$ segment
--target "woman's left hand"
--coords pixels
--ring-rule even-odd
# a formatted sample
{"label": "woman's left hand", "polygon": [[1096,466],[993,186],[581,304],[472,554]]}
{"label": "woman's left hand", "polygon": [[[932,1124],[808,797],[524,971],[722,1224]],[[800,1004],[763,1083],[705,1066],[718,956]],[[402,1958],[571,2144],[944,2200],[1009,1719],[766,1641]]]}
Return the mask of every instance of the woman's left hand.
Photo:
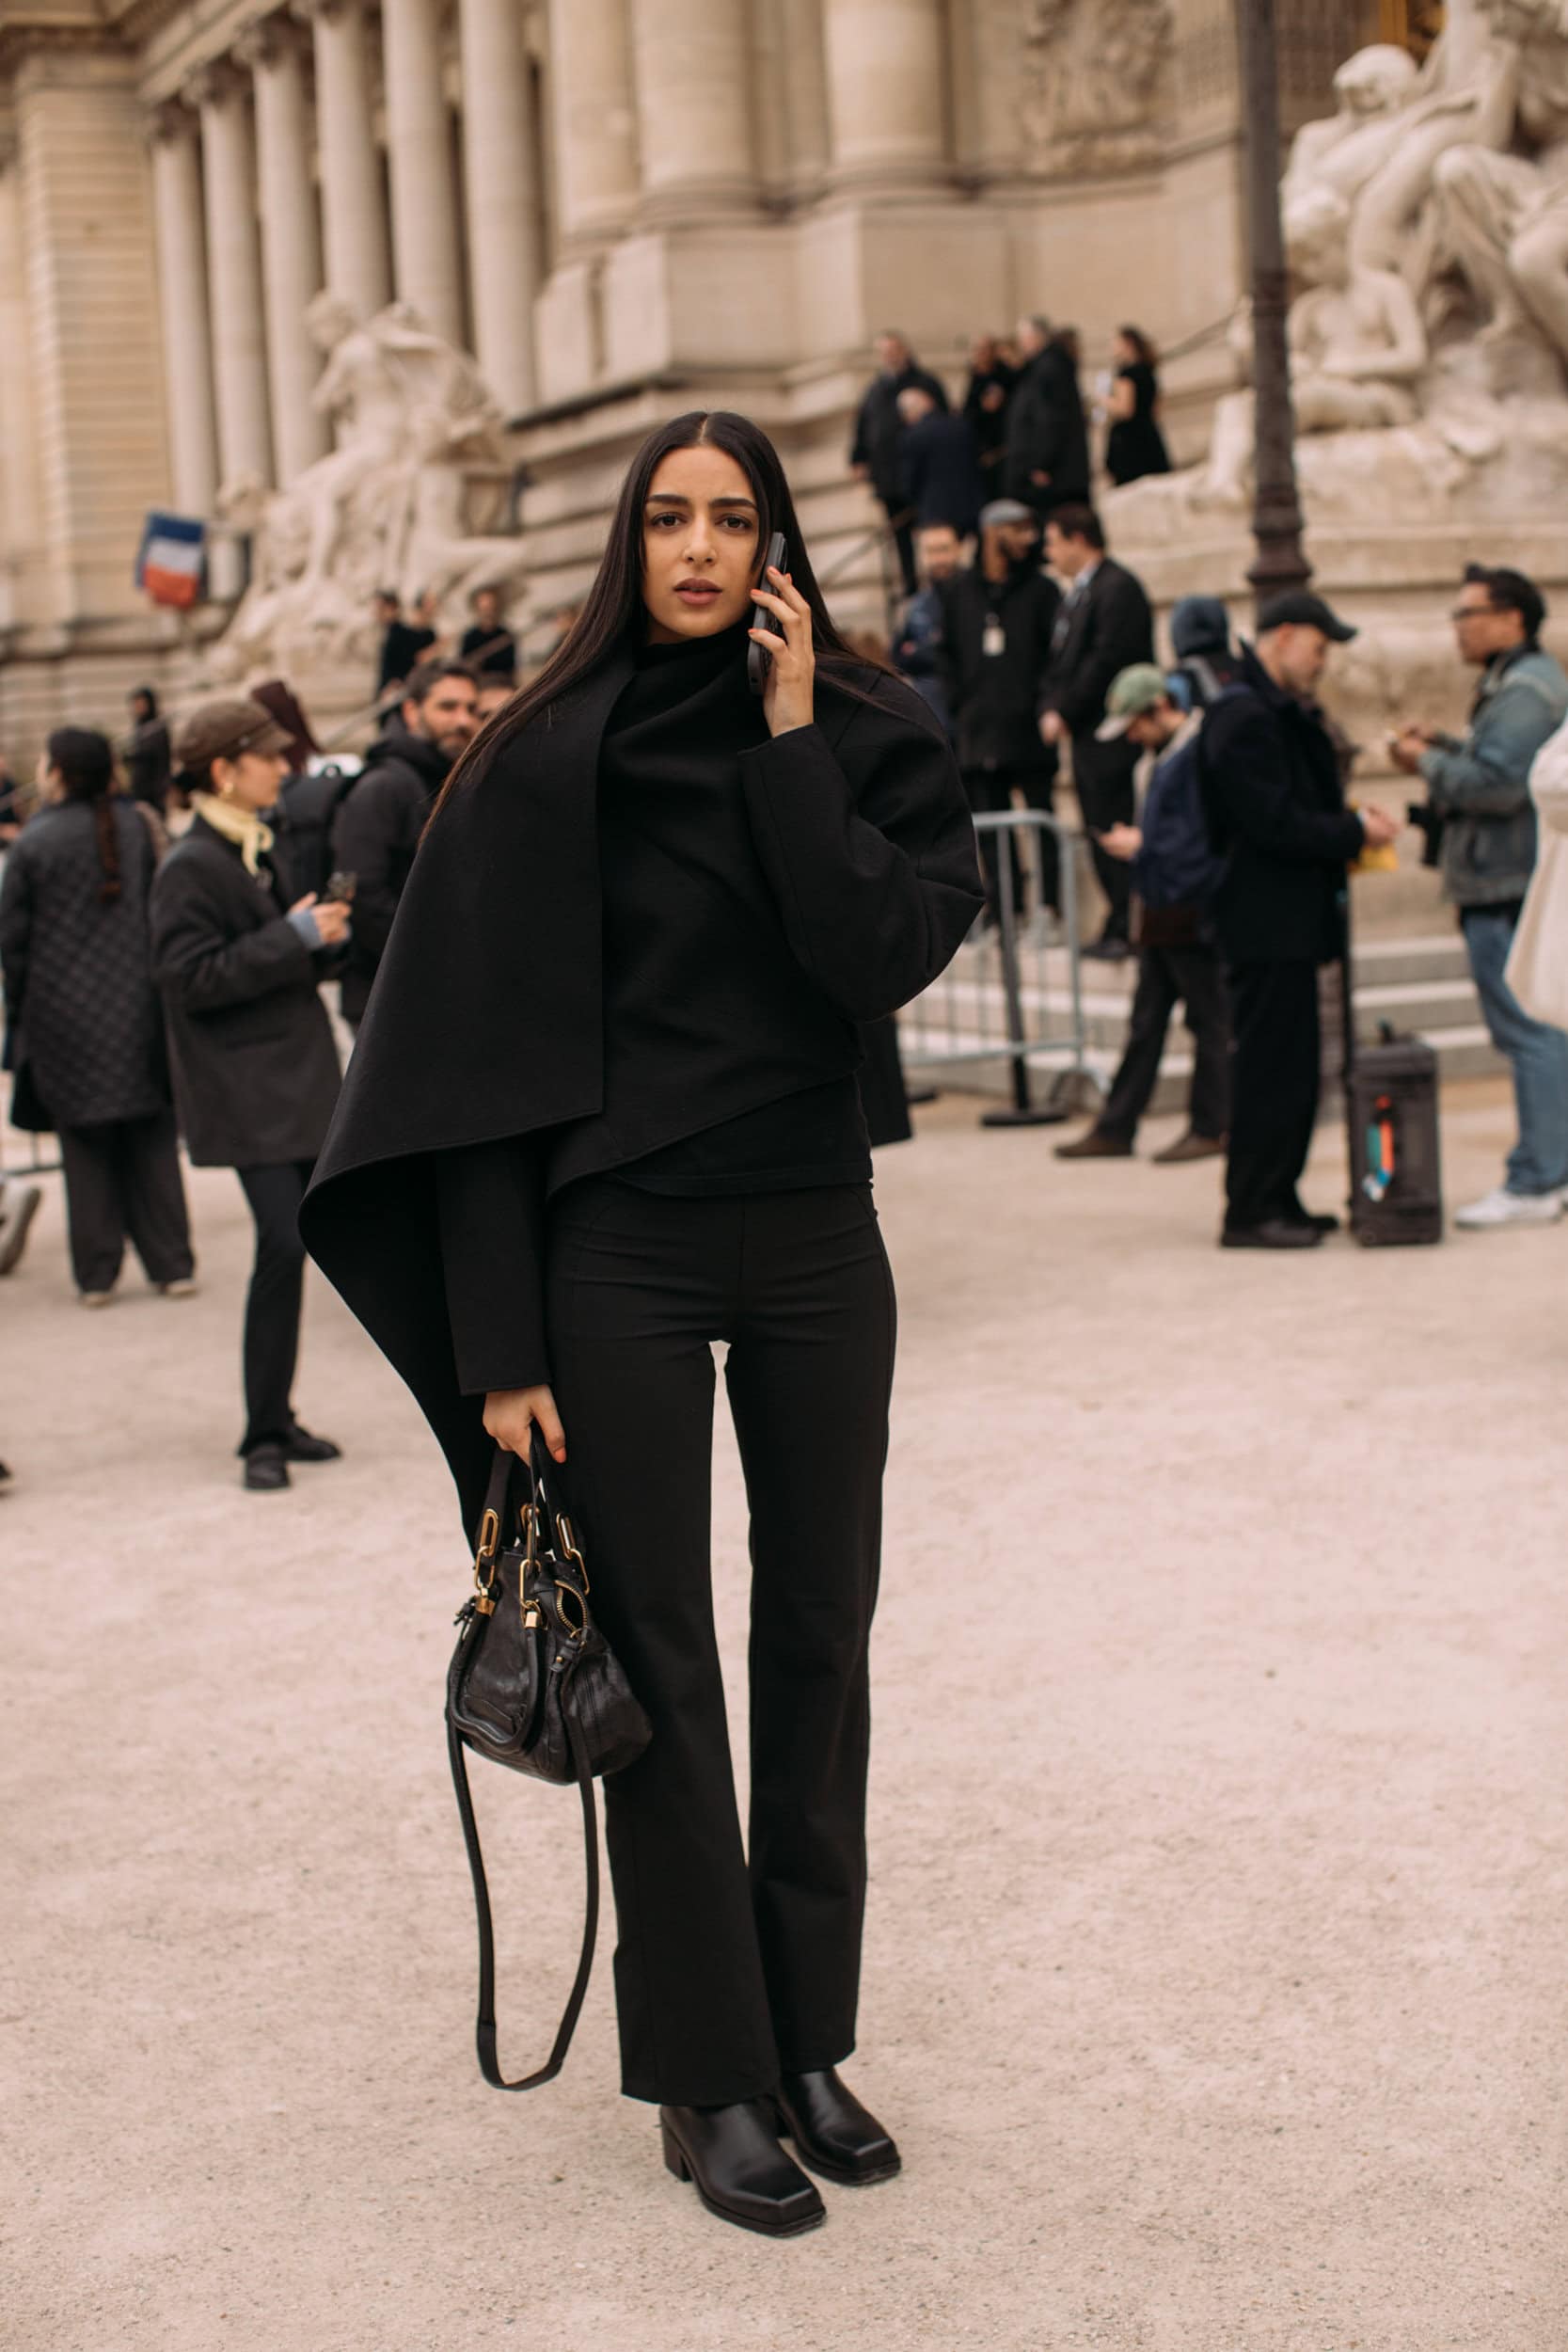
{"label": "woman's left hand", "polygon": [[764,714],[771,736],[814,723],[814,658],[812,612],[787,574],[769,566],[766,575],[767,585],[751,591],[754,602],[777,616],[785,633],[783,639],[768,631],[753,628],[750,636],[768,649],[772,659],[764,693]]}

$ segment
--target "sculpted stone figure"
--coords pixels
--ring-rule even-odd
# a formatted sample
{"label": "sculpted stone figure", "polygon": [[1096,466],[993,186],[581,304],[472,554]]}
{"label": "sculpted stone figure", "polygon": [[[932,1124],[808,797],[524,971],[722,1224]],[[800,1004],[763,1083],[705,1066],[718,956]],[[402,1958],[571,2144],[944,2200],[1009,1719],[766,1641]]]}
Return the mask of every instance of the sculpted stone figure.
{"label": "sculpted stone figure", "polygon": [[1473,0],[1494,35],[1495,103],[1506,125],[1502,138],[1456,148],[1442,156],[1435,174],[1454,258],[1487,316],[1486,338],[1495,344],[1540,331],[1562,362],[1568,363],[1568,8],[1563,0]]}
{"label": "sculpted stone figure", "polygon": [[336,446],[280,494],[251,490],[234,519],[252,532],[252,583],[225,637],[229,669],[265,664],[279,669],[367,660],[364,617],[375,588],[394,585],[408,594],[458,595],[474,578],[501,582],[519,569],[519,542],[471,533],[464,518],[475,475],[505,481],[507,463],[501,415],[471,358],[428,330],[409,306],[394,303],[366,322],[344,301],[326,292],[310,304],[306,324],[326,360],[313,401],[333,423]]}

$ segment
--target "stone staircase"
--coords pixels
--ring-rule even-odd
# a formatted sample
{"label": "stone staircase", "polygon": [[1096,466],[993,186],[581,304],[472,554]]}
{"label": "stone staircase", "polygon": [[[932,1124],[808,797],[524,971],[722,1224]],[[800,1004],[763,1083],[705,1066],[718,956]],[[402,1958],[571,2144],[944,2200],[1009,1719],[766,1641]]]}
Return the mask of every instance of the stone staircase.
{"label": "stone staircase", "polygon": [[[1355,948],[1354,991],[1357,1036],[1375,1037],[1379,1022],[1426,1037],[1437,1050],[1442,1079],[1495,1074],[1505,1067],[1485,1032],[1461,938],[1456,930],[1366,940]],[[1000,1050],[1006,1025],[998,951],[988,943],[964,946],[947,975],[901,1016],[901,1044],[911,1083],[991,1095],[1008,1091],[1010,1068]],[[1069,960],[1064,947],[1025,943],[1022,958],[1021,994],[1037,1099],[1044,1101],[1054,1074],[1071,1067],[1072,1013]],[[1120,1057],[1136,966],[1088,961],[1080,965],[1085,1066],[1103,1087]],[[1157,1112],[1182,1108],[1192,1068],[1190,1041],[1179,1019],[1173,1023],[1152,1108]],[[1340,1058],[1336,978],[1324,980],[1337,1000],[1324,1008],[1325,1073],[1337,1073]]]}

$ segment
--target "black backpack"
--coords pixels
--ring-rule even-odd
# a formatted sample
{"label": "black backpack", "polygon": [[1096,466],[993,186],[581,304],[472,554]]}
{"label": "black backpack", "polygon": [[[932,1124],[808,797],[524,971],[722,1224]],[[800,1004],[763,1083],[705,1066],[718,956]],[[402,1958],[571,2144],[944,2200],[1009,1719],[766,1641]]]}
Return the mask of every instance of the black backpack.
{"label": "black backpack", "polygon": [[318,770],[291,775],[282,786],[274,822],[275,859],[290,902],[324,891],[333,869],[332,836],[337,812],[357,779],[358,770],[345,771],[333,762]]}

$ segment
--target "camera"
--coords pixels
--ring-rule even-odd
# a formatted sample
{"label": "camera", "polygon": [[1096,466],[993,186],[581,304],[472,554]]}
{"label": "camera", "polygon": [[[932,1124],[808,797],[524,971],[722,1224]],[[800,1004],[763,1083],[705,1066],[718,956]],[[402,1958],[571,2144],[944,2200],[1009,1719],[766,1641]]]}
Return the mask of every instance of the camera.
{"label": "camera", "polygon": [[1407,803],[1405,813],[1407,822],[1420,833],[1423,838],[1421,863],[1424,867],[1436,867],[1440,863],[1442,839],[1445,827],[1444,816],[1425,802]]}

